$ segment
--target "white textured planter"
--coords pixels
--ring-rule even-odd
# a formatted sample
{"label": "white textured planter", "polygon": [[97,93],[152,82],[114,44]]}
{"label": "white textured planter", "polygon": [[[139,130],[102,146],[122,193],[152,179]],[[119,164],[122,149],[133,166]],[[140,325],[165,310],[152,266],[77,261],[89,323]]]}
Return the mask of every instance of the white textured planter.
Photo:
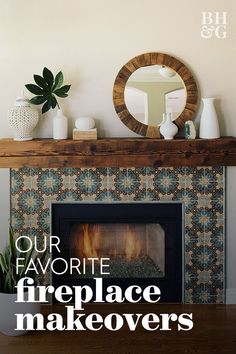
{"label": "white textured planter", "polygon": [[23,96],[18,98],[17,99],[15,103],[15,107],[9,111],[9,124],[12,129],[14,133],[14,140],[19,141],[23,141],[32,140],[32,133],[35,128],[37,125],[39,118],[38,112],[30,106],[29,101]]}
{"label": "white textured planter", "polygon": [[15,331],[16,325],[16,318],[15,313],[29,313],[33,314],[40,313],[40,303],[15,303],[17,298],[17,294],[10,294],[0,293],[0,332],[6,335],[11,336],[18,336],[26,334],[28,331],[24,330],[24,331]]}

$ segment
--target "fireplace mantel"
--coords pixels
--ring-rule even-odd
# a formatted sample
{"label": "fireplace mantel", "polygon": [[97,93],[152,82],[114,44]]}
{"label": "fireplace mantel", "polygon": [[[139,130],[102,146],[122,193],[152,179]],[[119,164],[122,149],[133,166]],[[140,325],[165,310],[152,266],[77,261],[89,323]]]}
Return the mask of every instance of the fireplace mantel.
{"label": "fireplace mantel", "polygon": [[58,141],[50,139],[39,139],[23,142],[19,142],[8,139],[0,139],[0,167],[10,168],[31,167],[55,168],[70,167],[156,167],[199,166],[236,166],[236,138],[232,137],[225,137],[223,138],[210,140],[206,139],[198,139],[192,140],[176,139],[169,141],[158,139],[132,138],[105,138],[94,141],[80,141],[66,140]]}

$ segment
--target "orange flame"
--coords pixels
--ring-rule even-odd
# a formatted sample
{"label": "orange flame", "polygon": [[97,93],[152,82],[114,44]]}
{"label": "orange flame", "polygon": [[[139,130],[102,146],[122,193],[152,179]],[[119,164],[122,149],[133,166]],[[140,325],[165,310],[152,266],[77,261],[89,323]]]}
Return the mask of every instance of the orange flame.
{"label": "orange flame", "polygon": [[133,258],[138,258],[141,252],[141,244],[140,240],[138,240],[133,232],[128,228],[127,232],[125,235],[125,255],[127,260],[131,260]]}
{"label": "orange flame", "polygon": [[89,231],[89,226],[88,224],[84,224],[83,227],[83,255],[88,258],[88,257],[92,257],[94,258],[98,257],[97,250],[98,239],[99,237],[98,232],[94,232],[96,233],[91,237],[91,235]]}
{"label": "orange flame", "polygon": [[98,224],[95,225],[83,224],[82,227],[83,234],[81,235],[78,246],[79,246],[79,254],[86,258],[97,258],[107,256],[109,255],[103,253],[109,253],[110,257],[114,258],[120,255],[127,259],[129,261],[134,258],[138,258],[141,253],[141,243],[133,231],[127,225],[127,230],[124,235],[124,243],[122,248],[122,243],[119,243],[119,240],[117,240],[120,246],[116,247],[116,241],[112,246],[104,248],[103,243],[106,239],[102,239],[101,234],[100,228]]}

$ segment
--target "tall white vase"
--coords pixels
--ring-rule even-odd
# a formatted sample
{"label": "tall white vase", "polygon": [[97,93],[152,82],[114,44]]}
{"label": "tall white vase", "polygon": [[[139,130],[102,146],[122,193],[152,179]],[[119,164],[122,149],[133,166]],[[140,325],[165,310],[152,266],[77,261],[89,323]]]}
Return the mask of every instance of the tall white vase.
{"label": "tall white vase", "polygon": [[68,137],[68,120],[67,118],[59,108],[57,114],[53,119],[53,139],[60,140],[67,139]]}
{"label": "tall white vase", "polygon": [[199,136],[200,138],[211,139],[219,138],[220,136],[220,131],[219,126],[218,119],[214,105],[214,102],[215,98],[203,98],[202,100],[204,104],[204,105],[201,117],[200,126]]}

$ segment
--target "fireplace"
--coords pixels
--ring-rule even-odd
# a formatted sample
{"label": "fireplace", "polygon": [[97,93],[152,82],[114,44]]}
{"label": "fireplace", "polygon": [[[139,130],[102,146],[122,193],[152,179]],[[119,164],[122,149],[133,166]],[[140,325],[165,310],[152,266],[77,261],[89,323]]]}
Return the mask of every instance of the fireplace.
{"label": "fireplace", "polygon": [[83,274],[74,273],[61,276],[53,275],[52,282],[54,286],[66,285],[88,285],[93,286],[93,277],[100,277],[99,264],[96,259],[109,258],[109,274],[102,275],[104,286],[117,285],[124,289],[133,283],[143,287],[153,284],[159,286],[163,295],[162,302],[182,302],[183,298],[183,218],[182,203],[172,202],[155,202],[143,203],[139,202],[127,203],[87,203],[53,203],[51,208],[52,226],[52,234],[60,237],[60,255],[54,248],[53,258],[61,257],[67,260],[71,258],[86,259],[95,258],[93,274],[90,270]]}
{"label": "fireplace", "polygon": [[[110,223],[82,224],[77,222],[71,227],[70,237],[73,248],[69,250],[72,257],[83,258],[100,258],[107,257],[110,261],[110,273],[106,277],[113,278],[139,278],[142,271],[142,278],[159,277],[164,277],[165,271],[165,233],[160,224],[152,223],[127,223],[119,222]],[[99,267],[95,264],[95,276],[99,276]],[[85,277],[90,277],[90,274],[86,274]]]}
{"label": "fireplace", "polygon": [[[171,219],[171,209],[175,202],[183,205],[184,233],[183,257],[185,261],[184,272],[184,299],[186,303],[224,303],[225,295],[225,219],[226,215],[224,203],[225,197],[225,170],[223,166],[213,167],[167,167],[115,168],[111,167],[103,168],[30,168],[11,169],[11,224],[17,236],[28,235],[37,236],[39,240],[44,236],[49,237],[51,233],[51,205],[53,209],[53,218],[57,216],[54,212],[55,203],[94,203],[123,203],[167,204],[167,218]],[[159,222],[165,232],[165,238],[170,237],[167,233],[168,222],[163,219]],[[47,272],[41,282],[46,285],[50,284],[50,273]],[[92,215],[89,211],[84,218],[85,222],[93,223],[88,216]],[[72,217],[78,220],[81,210]],[[69,232],[64,234],[66,241],[70,236]],[[68,217],[63,209],[61,217]],[[101,220],[94,220],[95,224],[101,224]],[[169,262],[165,253],[165,265]],[[56,226],[57,234],[61,234]],[[160,215],[157,210],[155,216]],[[129,219],[126,224],[131,224]]]}

